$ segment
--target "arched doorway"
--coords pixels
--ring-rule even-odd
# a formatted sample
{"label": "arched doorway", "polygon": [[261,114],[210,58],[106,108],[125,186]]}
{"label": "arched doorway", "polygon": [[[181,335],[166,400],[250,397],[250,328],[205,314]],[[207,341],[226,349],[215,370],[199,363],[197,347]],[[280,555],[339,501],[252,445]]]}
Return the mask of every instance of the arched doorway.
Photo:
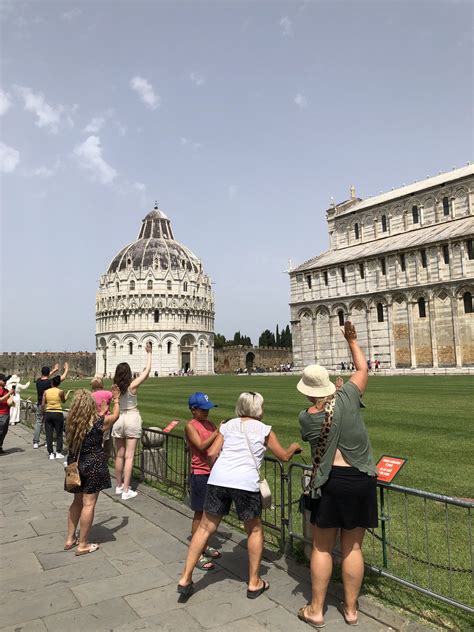
{"label": "arched doorway", "polygon": [[192,365],[192,354],[195,342],[194,336],[189,335],[185,335],[181,340],[180,346],[181,356],[181,370],[185,373],[194,368]]}
{"label": "arched doorway", "polygon": [[250,352],[249,351],[246,355],[246,360],[245,360],[247,372],[251,373],[254,367],[255,355],[254,353]]}

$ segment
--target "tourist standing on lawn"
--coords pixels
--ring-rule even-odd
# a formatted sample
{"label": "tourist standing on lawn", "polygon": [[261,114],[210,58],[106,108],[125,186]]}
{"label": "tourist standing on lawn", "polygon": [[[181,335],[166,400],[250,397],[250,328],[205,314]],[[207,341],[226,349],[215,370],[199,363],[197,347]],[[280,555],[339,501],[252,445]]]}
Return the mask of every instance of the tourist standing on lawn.
{"label": "tourist standing on lawn", "polygon": [[269,588],[269,584],[259,576],[260,564],[263,551],[263,529],[261,519],[262,508],[258,472],[268,447],[278,459],[285,462],[290,460],[296,452],[301,450],[299,444],[293,442],[288,449],[282,447],[271,427],[261,422],[263,411],[263,397],[258,392],[244,392],[239,396],[236,407],[236,418],[221,424],[218,435],[208,450],[208,456],[211,462],[215,461],[208,482],[203,517],[190,543],[184,570],[179,581],[177,590],[183,600],[190,596],[193,589],[192,575],[209,538],[217,529],[224,515],[229,513],[232,502],[234,502],[239,520],[243,522],[248,537],[249,575],[247,598],[253,599],[258,597]]}
{"label": "tourist standing on lawn", "polygon": [[[39,448],[40,437],[43,423],[43,418],[44,412],[42,406],[43,395],[46,390],[51,387],[51,376],[60,369],[57,363],[52,370],[46,366],[42,367],[41,372],[41,377],[35,381],[37,393],[37,404],[34,433],[33,438],[33,448]],[[69,366],[65,361],[63,373],[60,378],[62,382],[66,377],[68,372]]]}
{"label": "tourist standing on lawn", "polygon": [[[192,521],[191,534],[194,535],[202,519],[208,479],[210,474],[210,468],[207,456],[207,451],[217,437],[219,432],[215,425],[208,418],[210,409],[217,407],[203,392],[197,392],[189,397],[188,404],[193,416],[192,420],[188,422],[185,428],[185,433],[191,452],[190,494],[191,500],[191,509],[195,512]],[[212,547],[207,547],[207,541],[197,564],[198,568],[205,570],[212,570],[215,566],[211,560],[221,557],[220,552]]]}
{"label": "tourist standing on lawn", "polygon": [[[54,376],[51,381],[51,387],[44,392],[42,400],[42,408],[44,412],[44,423],[46,435],[47,448],[50,460],[65,458],[62,453],[63,447],[64,414],[62,404],[65,403],[69,395],[70,391],[65,395],[64,391],[59,388],[61,381],[61,376]],[[53,436],[56,432],[56,454],[54,454],[53,445]]]}
{"label": "tourist standing on lawn", "polygon": [[120,389],[120,418],[113,428],[111,435],[115,438],[116,454],[115,464],[116,486],[115,494],[121,494],[122,500],[127,500],[135,497],[138,493],[130,488],[134,457],[136,444],[142,433],[142,420],[137,405],[137,391],[139,387],[148,377],[151,369],[152,353],[152,345],[150,341],[146,342],[147,363],[142,373],[133,380],[131,368],[128,363],[121,363],[116,367],[114,382]]}
{"label": "tourist standing on lawn", "polygon": [[312,477],[310,499],[311,521],[313,533],[313,545],[311,563],[312,597],[311,602],[299,610],[297,617],[315,627],[324,627],[323,612],[327,589],[332,573],[332,553],[339,529],[342,558],[342,578],[344,590],[344,601],[340,609],[347,625],[358,625],[357,602],[364,574],[364,562],[361,548],[366,529],[378,527],[376,490],[377,482],[377,472],[366,428],[360,414],[361,398],[366,388],[368,379],[368,363],[357,341],[356,331],[352,323],[346,322],[343,329],[356,369],[350,379],[338,389],[330,382],[328,373],[324,367],[317,365],[307,366],[296,388],[310,400],[311,406],[299,414],[299,421],[302,439],[310,443],[314,460],[323,426],[323,437],[327,435],[326,447],[318,468]]}
{"label": "tourist standing on lawn", "polygon": [[[81,481],[80,487],[73,489],[74,499],[68,511],[68,533],[64,549],[69,550],[77,546],[76,556],[95,552],[100,546],[95,543],[89,544],[89,534],[94,516],[95,508],[100,490],[111,488],[111,482],[106,455],[103,450],[103,433],[109,429],[119,417],[119,401],[120,391],[115,384],[112,388],[113,400],[113,410],[111,414],[106,414],[107,406],[104,401],[98,414],[95,402],[88,390],[81,389],[76,392],[68,415],[66,435],[69,449],[67,464],[77,462]],[[79,540],[76,534],[78,523],[80,527]]]}

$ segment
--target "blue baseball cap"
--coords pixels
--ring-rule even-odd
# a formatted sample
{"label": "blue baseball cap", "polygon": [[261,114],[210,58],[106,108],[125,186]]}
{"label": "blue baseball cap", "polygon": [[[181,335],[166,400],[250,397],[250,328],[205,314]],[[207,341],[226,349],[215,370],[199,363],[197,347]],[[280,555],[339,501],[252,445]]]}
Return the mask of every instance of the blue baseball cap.
{"label": "blue baseball cap", "polygon": [[209,410],[214,407],[218,407],[209,399],[208,395],[202,392],[196,392],[190,396],[188,400],[188,404],[190,409],[194,408],[198,408],[204,410]]}

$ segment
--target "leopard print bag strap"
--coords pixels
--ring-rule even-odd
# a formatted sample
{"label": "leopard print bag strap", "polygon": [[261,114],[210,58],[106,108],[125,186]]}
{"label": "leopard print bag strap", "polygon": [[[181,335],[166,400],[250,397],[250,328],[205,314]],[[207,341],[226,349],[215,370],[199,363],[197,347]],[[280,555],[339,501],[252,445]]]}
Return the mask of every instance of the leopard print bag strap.
{"label": "leopard print bag strap", "polygon": [[333,419],[335,407],[335,397],[332,397],[331,400],[326,403],[325,408],[325,419],[322,425],[320,434],[314,455],[312,471],[310,477],[306,477],[307,483],[304,487],[304,494],[309,495],[313,488],[313,484],[316,477],[319,466],[327,448],[328,439]]}

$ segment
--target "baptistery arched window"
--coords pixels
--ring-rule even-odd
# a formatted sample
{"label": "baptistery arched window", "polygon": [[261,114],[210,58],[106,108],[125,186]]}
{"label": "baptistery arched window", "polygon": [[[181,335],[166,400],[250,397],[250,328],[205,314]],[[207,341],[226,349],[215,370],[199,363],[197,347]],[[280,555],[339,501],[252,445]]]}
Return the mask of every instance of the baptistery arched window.
{"label": "baptistery arched window", "polygon": [[153,288],[153,282],[150,278],[147,282],[147,288],[148,290],[152,290]]}
{"label": "baptistery arched window", "polygon": [[417,205],[413,205],[415,206],[412,206],[412,216],[413,224],[418,224],[419,222],[419,210]]}
{"label": "baptistery arched window", "polygon": [[128,344],[129,350],[129,355],[133,355],[133,343],[131,340]]}
{"label": "baptistery arched window", "polygon": [[383,232],[387,232],[388,225],[387,223],[387,219],[386,215],[382,215],[381,219],[382,231]]}
{"label": "baptistery arched window", "polygon": [[425,318],[426,316],[426,305],[425,298],[421,297],[418,299],[418,303],[419,317],[421,318]]}
{"label": "baptistery arched window", "polygon": [[356,223],[354,225],[354,237],[357,241],[359,239],[360,235],[359,225],[360,224]]}
{"label": "baptistery arched window", "polygon": [[158,309],[155,309],[154,312],[154,322],[157,323],[159,322],[160,314]]}
{"label": "baptistery arched window", "polygon": [[450,214],[449,202],[449,198],[446,196],[442,198],[443,210],[443,215],[445,216],[449,216]]}
{"label": "baptistery arched window", "polygon": [[384,313],[383,304],[381,303],[377,303],[377,321],[380,322],[384,322]]}
{"label": "baptistery arched window", "polygon": [[130,291],[134,291],[135,289],[135,282],[133,279],[131,282],[130,280],[129,289]]}
{"label": "baptistery arched window", "polygon": [[464,313],[472,313],[473,311],[473,303],[472,296],[471,292],[466,291],[463,295],[464,311]]}
{"label": "baptistery arched window", "polygon": [[340,326],[344,326],[344,314],[343,310],[339,310],[337,314],[338,314],[339,324]]}
{"label": "baptistery arched window", "polygon": [[167,343],[167,354],[171,354],[172,344],[171,340],[170,342],[169,340]]}

